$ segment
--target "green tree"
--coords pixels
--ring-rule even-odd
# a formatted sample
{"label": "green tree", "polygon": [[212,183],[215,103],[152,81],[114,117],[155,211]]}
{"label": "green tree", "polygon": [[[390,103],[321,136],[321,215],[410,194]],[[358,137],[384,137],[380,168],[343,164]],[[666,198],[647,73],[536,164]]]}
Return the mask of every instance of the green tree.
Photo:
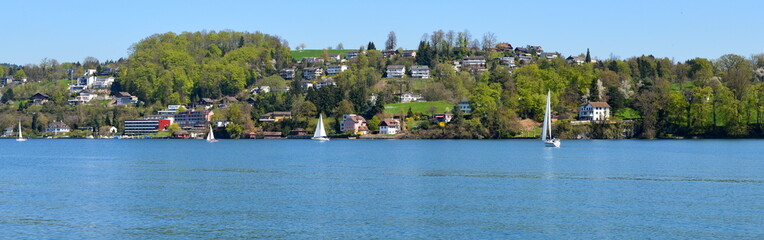
{"label": "green tree", "polygon": [[376,48],[373,42],[371,40],[368,44],[366,49],[369,50],[376,50]]}
{"label": "green tree", "polygon": [[379,131],[379,125],[381,121],[377,116],[373,116],[370,120],[367,121],[367,127],[368,127],[370,131]]}
{"label": "green tree", "polygon": [[592,59],[591,58],[590,52],[588,47],[587,49],[586,55],[585,57],[585,61],[586,63],[590,63]]}
{"label": "green tree", "polygon": [[8,87],[8,88],[5,92],[0,100],[2,103],[7,103],[7,102],[12,100],[15,99],[15,95],[12,88]]}
{"label": "green tree", "polygon": [[229,123],[226,127],[226,131],[232,140],[233,139],[240,139],[243,133],[243,126],[235,123]]}

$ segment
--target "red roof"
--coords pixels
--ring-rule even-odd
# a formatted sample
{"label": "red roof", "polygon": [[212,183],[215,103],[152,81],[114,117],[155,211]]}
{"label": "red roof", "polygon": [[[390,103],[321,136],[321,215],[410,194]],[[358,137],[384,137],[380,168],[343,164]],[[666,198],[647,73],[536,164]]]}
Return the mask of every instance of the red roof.
{"label": "red roof", "polygon": [[589,102],[590,106],[591,104],[593,108],[594,107],[609,108],[611,108],[611,106],[606,102]]}

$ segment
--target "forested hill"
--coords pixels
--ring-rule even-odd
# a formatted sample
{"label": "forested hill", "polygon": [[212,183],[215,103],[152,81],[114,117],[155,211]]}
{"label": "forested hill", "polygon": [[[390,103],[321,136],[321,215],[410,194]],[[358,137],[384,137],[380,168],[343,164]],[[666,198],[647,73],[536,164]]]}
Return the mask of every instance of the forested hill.
{"label": "forested hill", "polygon": [[121,68],[116,87],[131,93],[149,104],[154,102],[180,104],[189,104],[205,97],[216,99],[226,95],[237,95],[257,79],[274,74],[292,61],[289,49],[280,38],[261,33],[253,33],[226,31],[212,32],[186,32],[179,34],[170,32],[151,36],[133,45],[126,65]]}

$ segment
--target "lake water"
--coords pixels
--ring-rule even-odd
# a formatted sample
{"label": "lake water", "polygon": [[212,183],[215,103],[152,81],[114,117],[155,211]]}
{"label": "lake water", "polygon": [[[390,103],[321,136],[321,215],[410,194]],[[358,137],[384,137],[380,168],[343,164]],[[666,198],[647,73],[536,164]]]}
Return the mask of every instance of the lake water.
{"label": "lake water", "polygon": [[360,239],[602,239],[764,239],[764,140],[668,140],[564,141],[560,149],[544,148],[539,140],[478,141],[464,140],[336,140],[323,143],[304,140],[222,140],[216,143],[189,140],[31,140],[22,143],[0,139],[0,238],[109,239],[219,238]]}

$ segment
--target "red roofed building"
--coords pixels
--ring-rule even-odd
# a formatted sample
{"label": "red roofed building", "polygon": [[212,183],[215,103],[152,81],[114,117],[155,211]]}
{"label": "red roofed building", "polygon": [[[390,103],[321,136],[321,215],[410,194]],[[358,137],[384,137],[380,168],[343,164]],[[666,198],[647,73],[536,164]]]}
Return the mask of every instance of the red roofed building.
{"label": "red roofed building", "polygon": [[606,102],[590,102],[581,106],[579,112],[579,120],[588,120],[592,121],[607,120],[609,119],[611,106]]}

